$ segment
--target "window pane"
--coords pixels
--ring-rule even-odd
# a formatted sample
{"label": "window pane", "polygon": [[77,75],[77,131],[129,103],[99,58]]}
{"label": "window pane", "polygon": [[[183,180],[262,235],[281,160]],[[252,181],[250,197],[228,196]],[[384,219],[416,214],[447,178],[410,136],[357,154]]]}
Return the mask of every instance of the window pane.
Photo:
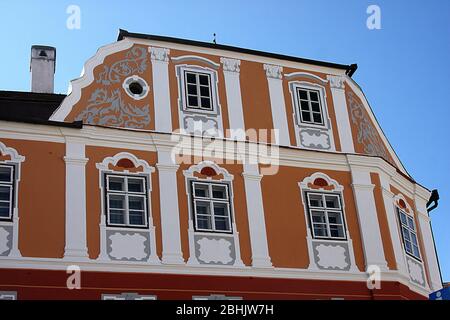
{"label": "window pane", "polygon": [[109,176],[108,178],[109,184],[108,189],[109,187],[109,190],[119,191],[123,191],[125,190],[124,185],[124,178],[120,177]]}
{"label": "window pane", "polygon": [[407,223],[406,219],[406,215],[402,212],[400,210],[400,218],[402,223],[406,225]]}
{"label": "window pane", "polygon": [[318,211],[312,211],[312,219],[313,223],[326,223],[325,214],[324,212]]}
{"label": "window pane", "polygon": [[314,91],[310,91],[310,99],[313,101],[318,101],[318,92]]}
{"label": "window pane", "polygon": [[191,106],[198,107],[198,101],[197,97],[193,96],[188,96],[188,105]]}
{"label": "window pane", "polygon": [[323,237],[327,237],[328,235],[327,228],[326,230],[326,225],[318,224],[314,224],[314,235],[316,236]]}
{"label": "window pane", "polygon": [[125,196],[123,195],[110,195],[109,198],[109,208],[114,209],[125,209]]}
{"label": "window pane", "polygon": [[196,201],[196,214],[203,215],[210,215],[210,203],[205,201]]}
{"label": "window pane", "polygon": [[410,237],[409,232],[406,228],[402,227],[402,230],[405,240],[410,241],[411,241]]}
{"label": "window pane", "polygon": [[109,222],[112,224],[124,224],[124,217],[123,212],[117,211],[115,210],[111,210],[111,212],[109,216]]}
{"label": "window pane", "polygon": [[413,245],[413,255],[418,258],[420,257],[420,255],[419,251],[418,246]]}
{"label": "window pane", "polygon": [[7,186],[0,186],[0,201],[10,201],[11,193],[11,187]]}
{"label": "window pane", "polygon": [[195,193],[195,197],[201,197],[208,198],[209,196],[209,187],[208,185],[200,184],[194,184]]}
{"label": "window pane", "polygon": [[203,85],[208,85],[209,87],[209,76],[205,75],[199,75],[200,80],[200,84]]}
{"label": "window pane", "polygon": [[339,200],[337,196],[325,196],[326,206],[328,208],[340,208]]}
{"label": "window pane", "polygon": [[210,99],[211,98],[201,98],[201,107],[204,109],[209,109],[211,108]]}
{"label": "window pane", "polygon": [[186,73],[186,78],[188,83],[192,83],[195,84],[196,82],[196,78],[195,74],[191,73]]}
{"label": "window pane", "polygon": [[408,217],[408,224],[410,228],[410,229],[415,230],[414,223],[412,218]]}
{"label": "window pane", "polygon": [[340,213],[334,212],[328,212],[328,219],[330,224],[343,224],[342,222],[342,218]]}
{"label": "window pane", "polygon": [[322,123],[322,118],[320,113],[313,113],[314,123]]}
{"label": "window pane", "polygon": [[213,204],[214,210],[214,215],[217,216],[224,216],[228,217],[228,208],[227,204],[223,203],[215,203]]}
{"label": "window pane", "polygon": [[299,90],[299,95],[300,99],[304,100],[308,100],[307,93],[307,92],[303,90]]}
{"label": "window pane", "polygon": [[414,245],[417,245],[417,238],[415,234],[413,233],[411,233],[411,239]]}
{"label": "window pane", "polygon": [[227,199],[227,195],[226,188],[225,186],[221,186],[213,185],[212,188],[213,198],[220,199]]}
{"label": "window pane", "polygon": [[144,192],[143,179],[137,179],[129,178],[128,181],[128,191],[131,192]]}
{"label": "window pane", "polygon": [[129,200],[129,209],[132,210],[144,210],[144,198],[142,197],[131,197],[130,195]]}
{"label": "window pane", "polygon": [[6,202],[0,202],[0,217],[5,218],[5,217],[9,217],[10,211],[10,204]]}
{"label": "window pane", "polygon": [[309,205],[313,207],[324,207],[323,203],[323,199],[321,195],[311,194],[309,196]]}
{"label": "window pane", "polygon": [[189,84],[188,87],[188,94],[196,95],[197,93],[197,87],[198,86]]}
{"label": "window pane", "polygon": [[302,120],[307,122],[311,122],[311,116],[309,112],[302,112]]}
{"label": "window pane", "polygon": [[205,86],[200,86],[200,92],[201,96],[207,97],[211,96],[209,94],[209,87]]}
{"label": "window pane", "polygon": [[301,101],[301,109],[305,111],[309,111],[309,105],[308,101]]}
{"label": "window pane", "polygon": [[319,103],[312,102],[311,104],[312,110],[313,111],[321,113],[320,112],[320,107]]}
{"label": "window pane", "polygon": [[412,253],[412,249],[411,244],[409,241],[405,241],[405,245],[406,249],[407,252]]}
{"label": "window pane", "polygon": [[12,180],[12,176],[11,178],[12,172],[12,168],[10,167],[6,167],[0,166],[0,181],[5,182],[11,182]]}
{"label": "window pane", "polygon": [[209,216],[197,216],[196,218],[197,224],[197,228],[202,229],[211,230],[212,228],[211,221],[211,217]]}
{"label": "window pane", "polygon": [[215,217],[215,229],[218,231],[229,231],[230,229],[229,223],[229,219],[225,217]]}
{"label": "window pane", "polygon": [[330,229],[331,237],[342,238],[344,238],[345,237],[343,227],[342,225],[330,225]]}
{"label": "window pane", "polygon": [[129,215],[129,223],[133,225],[145,225],[144,218],[144,213],[139,211],[134,211],[130,210]]}

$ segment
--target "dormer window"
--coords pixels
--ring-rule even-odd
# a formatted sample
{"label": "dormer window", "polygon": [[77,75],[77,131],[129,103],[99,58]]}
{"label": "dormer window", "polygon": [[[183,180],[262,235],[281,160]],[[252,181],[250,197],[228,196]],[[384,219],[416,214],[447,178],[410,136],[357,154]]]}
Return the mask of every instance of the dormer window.
{"label": "dormer window", "polygon": [[312,90],[303,88],[297,88],[297,94],[299,102],[300,110],[300,119],[302,123],[318,125],[324,125],[322,110],[320,103],[320,92],[316,90]]}
{"label": "dormer window", "polygon": [[185,83],[185,87],[187,107],[189,109],[197,109],[209,111],[213,111],[213,106],[211,96],[211,79],[209,74],[189,71],[184,71]]}

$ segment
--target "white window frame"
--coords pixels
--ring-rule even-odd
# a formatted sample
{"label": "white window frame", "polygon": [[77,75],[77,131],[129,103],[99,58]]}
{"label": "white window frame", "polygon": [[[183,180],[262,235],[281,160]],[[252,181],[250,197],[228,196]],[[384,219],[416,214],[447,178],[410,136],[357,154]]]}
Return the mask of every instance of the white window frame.
{"label": "white window frame", "polygon": [[[214,103],[212,93],[212,78],[210,73],[206,72],[187,70],[183,70],[183,75],[185,95],[186,109],[191,110],[197,111],[197,110],[209,112],[214,111]],[[188,83],[187,76],[189,74],[194,74],[196,81],[195,85],[196,87],[196,94],[190,94],[188,90],[188,86],[194,84]],[[201,87],[206,87],[205,85],[200,84],[200,75],[208,77],[208,83],[207,88],[208,88],[209,97],[203,96],[201,94]],[[205,98],[209,99],[210,107],[208,108],[203,108],[201,105],[201,98]],[[191,106],[189,103],[189,96],[194,96],[197,98],[198,106]]]}
{"label": "white window frame", "polygon": [[[341,194],[335,193],[327,192],[305,191],[308,211],[309,220],[311,225],[311,230],[313,238],[316,239],[340,240],[345,241],[347,240],[346,224],[345,219],[342,203],[342,198]],[[313,218],[313,211],[318,211],[323,213],[325,217],[325,223],[320,223],[321,224],[325,224],[328,236],[324,236],[316,235],[314,225],[319,223],[314,223]],[[332,196],[337,198],[339,206],[339,208],[326,208],[325,196]],[[310,203],[310,196],[312,195],[321,196],[325,207],[312,207]],[[330,224],[328,213],[339,213],[342,223],[340,224]],[[343,233],[343,237],[332,236],[330,226],[331,225],[341,226]]]}
{"label": "white window frame", "polygon": [[[142,228],[148,228],[148,209],[147,205],[148,201],[148,190],[147,185],[148,181],[145,177],[138,175],[134,175],[114,173],[105,173],[105,188],[104,188],[106,196],[106,211],[107,225],[113,227],[119,227]],[[109,200],[111,195],[120,195],[125,197],[124,220],[123,224],[110,222],[110,204]],[[143,198],[144,208],[144,224],[142,225],[131,224],[129,221],[129,197],[138,197]],[[125,191],[109,190],[109,180],[111,177],[120,178],[124,178],[124,183]],[[132,192],[128,191],[128,179],[136,179],[142,181],[143,192]]]}
{"label": "white window frame", "polygon": [[[421,254],[418,236],[417,232],[417,228],[414,217],[401,208],[397,207],[397,213],[402,241],[403,247],[406,254],[419,261],[421,261]],[[406,244],[408,242],[411,246],[411,250],[409,251]],[[417,249],[418,255],[414,254],[414,247],[418,248]],[[404,215],[406,222],[403,222],[402,215]],[[405,230],[408,235],[409,241],[405,235]],[[417,242],[415,243],[413,241],[413,236]],[[411,229],[410,222],[412,220],[412,227]]]}
{"label": "white window frame", "polygon": [[[200,181],[192,181],[191,195],[195,226],[195,230],[199,232],[224,233],[231,234],[233,233],[232,220],[232,215],[231,210],[232,206],[229,189],[229,185],[225,183],[219,183]],[[210,208],[211,225],[211,229],[204,229],[198,227],[197,210],[196,201],[209,202]],[[228,222],[229,230],[217,230],[215,226],[215,222],[214,203],[221,203],[227,205],[228,213],[227,217]],[[212,190],[213,186],[225,187],[226,199],[213,198]],[[195,185],[202,185],[207,186],[210,197],[200,197],[195,195]]]}
{"label": "white window frame", "polygon": [[15,185],[15,169],[14,165],[4,164],[0,164],[0,167],[5,167],[10,169],[10,181],[0,181],[0,186],[2,187],[6,187],[10,189],[9,194],[9,200],[0,200],[0,202],[5,203],[9,203],[9,213],[7,217],[0,216],[0,221],[11,221],[13,216],[14,207],[15,191],[16,190]]}
{"label": "white window frame", "polygon": [[243,298],[238,296],[229,296],[216,294],[212,294],[208,296],[194,296],[193,295],[192,300],[224,300],[222,301],[229,300],[243,300]]}
{"label": "white window frame", "polygon": [[[178,80],[179,94],[179,98],[178,100],[181,107],[181,110],[184,115],[191,114],[191,115],[200,114],[215,118],[221,115],[219,98],[218,93],[218,76],[217,71],[212,69],[196,65],[185,64],[183,65],[176,65],[176,73]],[[202,74],[209,75],[210,84],[211,104],[212,108],[209,110],[198,108],[192,108],[188,107],[187,94],[187,89],[186,72],[191,73],[197,73]]]}
{"label": "white window frame", "polygon": [[[321,92],[319,89],[315,89],[304,87],[299,86],[295,88],[296,94],[296,98],[298,102],[298,112],[300,124],[301,123],[308,125],[311,125],[323,127],[325,126],[325,119],[322,105],[322,101]],[[318,99],[317,103],[319,104],[319,112],[313,111],[312,106],[312,102],[310,95],[311,91],[317,93]],[[306,91],[307,95],[307,100],[302,100],[308,102],[308,111],[303,111],[301,104],[302,101],[300,97],[300,91]],[[302,112],[308,112],[312,121],[307,121],[303,119]],[[314,122],[314,113],[319,113],[321,118],[321,123]]]}
{"label": "white window frame", "polygon": [[123,293],[119,294],[102,294],[101,300],[103,300],[108,301],[106,300],[123,301],[128,300],[138,301],[157,300],[157,296],[155,295],[140,295],[132,293]]}

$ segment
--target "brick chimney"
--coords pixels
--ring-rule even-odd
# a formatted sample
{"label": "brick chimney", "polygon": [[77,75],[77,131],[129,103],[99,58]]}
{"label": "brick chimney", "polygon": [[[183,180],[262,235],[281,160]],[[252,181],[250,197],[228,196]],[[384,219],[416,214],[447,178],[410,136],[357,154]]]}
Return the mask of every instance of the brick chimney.
{"label": "brick chimney", "polygon": [[48,46],[36,45],[31,46],[31,59],[30,63],[31,81],[31,91],[38,93],[54,93],[54,77],[56,61],[56,48]]}

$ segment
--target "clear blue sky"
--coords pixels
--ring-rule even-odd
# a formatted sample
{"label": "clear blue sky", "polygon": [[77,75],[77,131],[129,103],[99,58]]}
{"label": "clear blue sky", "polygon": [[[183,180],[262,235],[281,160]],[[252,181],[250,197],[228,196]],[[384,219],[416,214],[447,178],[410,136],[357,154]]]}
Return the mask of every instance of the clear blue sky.
{"label": "clear blue sky", "polygon": [[[30,46],[34,44],[57,46],[57,67],[55,91],[65,93],[70,79],[78,77],[84,63],[100,46],[116,41],[119,27],[134,32],[164,35],[211,42],[213,32],[217,33],[218,43],[346,64],[358,62],[359,68],[353,77],[362,87],[385,133],[411,175],[418,181],[429,188],[439,188],[441,199],[439,208],[432,212],[433,226],[444,280],[450,281],[450,155],[449,128],[450,108],[450,0],[411,1],[406,0],[284,1],[120,1],[15,1],[0,2],[0,25],[2,32],[2,44],[0,52],[0,90],[29,90],[29,66]],[[381,30],[369,30],[366,26],[366,9],[373,3],[381,8]],[[81,30],[66,29],[67,8],[72,3],[81,8]]]}

